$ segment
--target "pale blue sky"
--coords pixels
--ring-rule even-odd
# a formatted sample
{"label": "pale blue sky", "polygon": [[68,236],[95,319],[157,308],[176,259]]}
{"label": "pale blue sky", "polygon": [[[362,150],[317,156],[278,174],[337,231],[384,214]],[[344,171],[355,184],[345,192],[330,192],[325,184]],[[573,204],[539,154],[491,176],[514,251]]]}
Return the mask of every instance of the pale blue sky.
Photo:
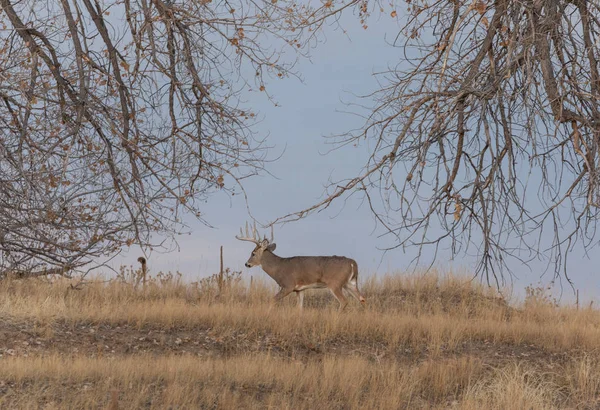
{"label": "pale blue sky", "polygon": [[[274,80],[266,87],[280,105],[275,108],[263,94],[248,95],[249,105],[265,117],[256,130],[262,135],[270,134],[269,145],[274,146],[272,156],[284,151],[279,161],[267,165],[267,169],[278,178],[265,175],[248,180],[245,187],[250,195],[249,201],[252,212],[259,221],[268,222],[282,215],[311,205],[321,198],[327,180],[354,176],[364,164],[368,154],[368,146],[346,148],[324,155],[330,148],[323,136],[344,132],[362,125],[362,119],[342,112],[348,110],[344,102],[358,101],[352,94],[366,94],[378,87],[372,74],[400,61],[403,54],[387,44],[385,38],[394,38],[399,27],[393,18],[371,19],[368,30],[363,30],[356,17],[349,14],[341,18],[348,35],[339,30],[325,29],[326,41],[312,51],[312,62],[304,59],[296,66],[304,81],[294,79]],[[352,198],[344,205],[341,201],[328,210],[301,221],[276,228],[277,254],[281,256],[306,255],[345,255],[357,260],[362,275],[405,272],[416,249],[407,250],[406,254],[399,250],[384,254],[376,248],[391,245],[387,239],[378,239],[373,218],[366,206],[362,206],[358,198]],[[268,278],[260,268],[246,269],[243,265],[252,249],[251,243],[236,241],[235,236],[248,217],[243,198],[214,195],[204,207],[204,217],[216,228],[212,229],[191,220],[192,234],[179,239],[180,250],[165,254],[152,253],[149,261],[152,271],[180,271],[191,280],[218,272],[218,252],[220,244],[224,246],[225,265],[235,270],[241,270],[256,277]],[[572,255],[571,276],[583,300],[595,299],[600,291],[595,275],[597,258],[587,259],[580,255]],[[545,264],[539,263],[527,267],[512,265],[514,272],[519,277],[515,284],[515,291],[520,294],[525,285],[538,283]],[[437,267],[471,272],[475,265],[474,259],[460,255],[456,261],[449,261],[449,253],[438,256]],[[140,251],[133,250],[112,261],[114,266],[135,261]],[[566,288],[563,299],[571,298],[571,290]]]}

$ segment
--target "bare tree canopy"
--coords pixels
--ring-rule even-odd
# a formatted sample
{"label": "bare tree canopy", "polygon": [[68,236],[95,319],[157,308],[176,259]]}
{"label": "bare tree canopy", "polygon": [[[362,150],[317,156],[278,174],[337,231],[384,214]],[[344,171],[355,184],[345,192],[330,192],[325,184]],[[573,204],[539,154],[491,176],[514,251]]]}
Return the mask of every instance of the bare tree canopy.
{"label": "bare tree canopy", "polygon": [[252,132],[256,114],[242,104],[244,92],[266,92],[265,80],[293,75],[292,66],[321,23],[328,7],[312,8],[292,1],[130,0],[66,0],[42,2],[34,0],[0,0],[0,272],[55,266],[61,269],[82,266],[100,256],[111,256],[127,245],[151,246],[152,233],[171,235],[183,229],[182,213],[189,212],[202,220],[200,205],[210,194],[224,189],[232,194],[242,191],[240,181],[262,170],[265,158],[264,142]]}
{"label": "bare tree canopy", "polygon": [[[525,263],[537,258],[547,261],[557,275],[566,271],[568,253],[577,246],[587,250],[596,244],[596,223],[600,201],[599,157],[600,153],[600,3],[581,0],[508,0],[428,1],[407,1],[401,5],[408,8],[406,23],[392,44],[402,52],[402,63],[379,75],[381,88],[367,98],[374,103],[362,129],[335,138],[340,145],[368,142],[373,149],[361,175],[331,185],[324,200],[307,209],[280,218],[278,222],[295,220],[327,207],[334,201],[349,195],[365,195],[377,220],[394,239],[391,248],[417,246],[420,258],[426,248],[435,256],[440,249],[450,250],[453,255],[476,253],[479,262],[478,272],[499,284],[511,258]],[[392,18],[404,13],[392,11]]]}

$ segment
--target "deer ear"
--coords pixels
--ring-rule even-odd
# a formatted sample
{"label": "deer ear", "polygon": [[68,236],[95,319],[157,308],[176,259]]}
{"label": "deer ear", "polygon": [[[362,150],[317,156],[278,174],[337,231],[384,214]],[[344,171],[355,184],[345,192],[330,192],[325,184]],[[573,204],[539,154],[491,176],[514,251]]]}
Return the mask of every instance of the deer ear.
{"label": "deer ear", "polygon": [[267,249],[269,245],[269,241],[266,239],[265,239],[261,242],[260,246],[264,249]]}
{"label": "deer ear", "polygon": [[268,245],[267,250],[273,252],[276,248],[276,244],[274,243]]}

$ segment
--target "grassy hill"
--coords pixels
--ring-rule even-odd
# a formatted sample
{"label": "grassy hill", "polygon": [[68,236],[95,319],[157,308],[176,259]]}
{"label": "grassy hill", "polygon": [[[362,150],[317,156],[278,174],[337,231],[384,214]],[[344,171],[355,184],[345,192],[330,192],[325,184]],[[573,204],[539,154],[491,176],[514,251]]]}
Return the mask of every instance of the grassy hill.
{"label": "grassy hill", "polygon": [[94,280],[77,290],[66,280],[17,280],[0,282],[0,408],[197,409],[269,408],[282,409],[418,408],[499,409],[598,408],[600,404],[600,312],[591,308],[559,307],[540,290],[530,290],[524,303],[507,303],[493,291],[465,278],[434,275],[398,275],[362,282],[361,289],[368,301],[366,309],[353,302],[345,312],[337,312],[337,302],[325,291],[307,291],[304,312],[297,311],[293,295],[276,307],[270,302],[275,290],[271,283],[248,283],[230,274],[223,292],[219,294],[214,278],[190,284],[182,283],[177,275],[158,275],[145,286],[135,284],[132,273],[125,270],[117,281]]}

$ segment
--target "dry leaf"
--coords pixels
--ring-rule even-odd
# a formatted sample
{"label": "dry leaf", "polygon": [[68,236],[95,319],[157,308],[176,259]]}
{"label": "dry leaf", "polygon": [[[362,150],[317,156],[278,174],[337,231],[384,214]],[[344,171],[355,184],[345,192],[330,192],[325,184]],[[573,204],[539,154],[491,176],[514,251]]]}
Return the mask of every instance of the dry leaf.
{"label": "dry leaf", "polygon": [[484,14],[486,10],[486,6],[484,2],[484,1],[479,0],[475,5],[475,10],[481,14]]}
{"label": "dry leaf", "polygon": [[457,202],[455,204],[454,218],[456,221],[460,220],[462,209],[461,203]]}

